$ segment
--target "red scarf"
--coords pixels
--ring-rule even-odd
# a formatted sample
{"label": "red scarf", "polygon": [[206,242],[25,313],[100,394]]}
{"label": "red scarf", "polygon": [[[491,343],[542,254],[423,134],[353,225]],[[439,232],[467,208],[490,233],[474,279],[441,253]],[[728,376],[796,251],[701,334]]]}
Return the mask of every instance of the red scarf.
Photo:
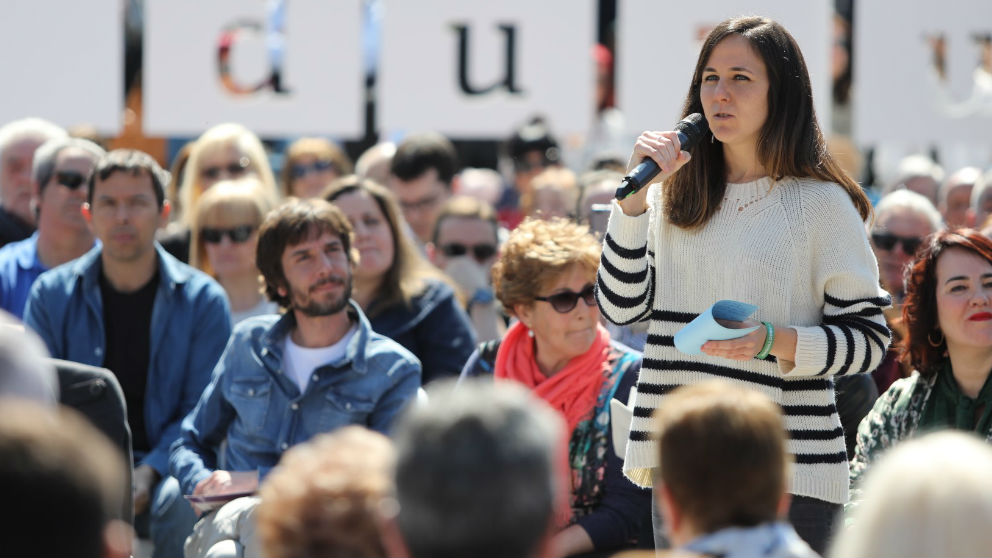
{"label": "red scarf", "polygon": [[568,426],[567,439],[571,436],[579,422],[589,418],[598,398],[604,380],[610,348],[610,336],[602,325],[597,325],[597,336],[588,350],[584,353],[571,359],[562,370],[549,378],[539,370],[535,352],[535,342],[528,334],[528,330],[520,321],[509,328],[497,352],[494,372],[495,378],[515,380],[527,387],[561,413]]}

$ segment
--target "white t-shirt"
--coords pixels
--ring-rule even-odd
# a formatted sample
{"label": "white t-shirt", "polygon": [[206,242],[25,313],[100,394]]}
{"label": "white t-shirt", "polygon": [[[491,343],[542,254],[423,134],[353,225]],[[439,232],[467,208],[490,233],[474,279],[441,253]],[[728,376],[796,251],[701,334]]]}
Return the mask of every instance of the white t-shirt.
{"label": "white t-shirt", "polygon": [[346,354],[348,344],[358,328],[357,323],[336,343],[328,347],[310,348],[299,346],[292,341],[291,335],[286,336],[284,347],[284,371],[298,386],[301,393],[305,392],[307,385],[314,370],[319,367],[338,360]]}

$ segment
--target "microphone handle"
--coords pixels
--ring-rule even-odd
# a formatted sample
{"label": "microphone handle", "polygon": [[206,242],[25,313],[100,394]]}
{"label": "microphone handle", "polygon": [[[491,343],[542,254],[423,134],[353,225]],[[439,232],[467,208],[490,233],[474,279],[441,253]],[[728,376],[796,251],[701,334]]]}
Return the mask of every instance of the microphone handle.
{"label": "microphone handle", "polygon": [[[660,168],[654,160],[646,157],[641,162],[631,173],[624,177],[619,188],[615,191],[615,199],[622,200],[634,194],[650,183],[651,180],[660,172]],[[681,146],[687,145],[688,137],[681,131],[676,131]]]}

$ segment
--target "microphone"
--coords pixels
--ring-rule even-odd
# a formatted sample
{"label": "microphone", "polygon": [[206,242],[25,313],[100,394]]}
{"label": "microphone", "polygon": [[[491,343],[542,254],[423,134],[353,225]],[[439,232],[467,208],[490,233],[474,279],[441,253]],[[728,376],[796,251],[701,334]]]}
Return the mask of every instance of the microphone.
{"label": "microphone", "polygon": [[[648,184],[661,170],[657,163],[653,159],[645,157],[622,181],[615,193],[616,200],[622,200],[638,191]],[[681,120],[675,125],[674,130],[677,134],[682,151],[691,151],[709,129],[707,121],[701,113],[692,113]]]}

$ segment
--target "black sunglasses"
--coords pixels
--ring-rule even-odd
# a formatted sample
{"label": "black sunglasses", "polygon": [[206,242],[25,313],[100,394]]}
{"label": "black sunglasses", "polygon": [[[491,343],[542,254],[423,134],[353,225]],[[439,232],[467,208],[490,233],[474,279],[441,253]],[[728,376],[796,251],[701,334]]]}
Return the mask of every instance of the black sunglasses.
{"label": "black sunglasses", "polygon": [[900,236],[884,232],[873,232],[871,236],[873,243],[879,248],[886,251],[892,251],[897,244],[901,242],[904,253],[911,255],[915,253],[922,243],[923,239],[919,237],[914,237]]}
{"label": "black sunglasses", "polygon": [[588,284],[581,292],[565,291],[560,292],[544,297],[534,296],[535,300],[549,302],[554,310],[560,313],[564,314],[573,310],[577,304],[580,297],[584,301],[587,306],[591,307],[596,305],[594,284]]}
{"label": "black sunglasses", "polygon": [[205,227],[200,229],[200,234],[204,242],[213,244],[217,244],[221,243],[225,234],[234,243],[241,243],[247,241],[255,230],[255,226],[251,225],[242,225],[232,228],[213,228]]}
{"label": "black sunglasses", "polygon": [[213,180],[220,178],[222,172],[226,171],[228,176],[233,177],[239,177],[245,173],[250,165],[250,160],[246,157],[241,157],[238,161],[230,163],[226,165],[220,165],[204,168],[201,172],[201,176],[208,179]]}
{"label": "black sunglasses", "polygon": [[77,171],[58,171],[55,175],[56,182],[72,190],[76,190],[87,181],[87,176]]}
{"label": "black sunglasses", "polygon": [[491,244],[481,244],[469,246],[459,243],[451,243],[441,246],[442,252],[448,257],[458,257],[466,255],[470,249],[474,258],[479,262],[484,262],[496,254],[497,250],[496,246]]}
{"label": "black sunglasses", "polygon": [[291,167],[293,177],[298,179],[302,178],[311,173],[318,173],[336,169],[335,165],[329,160],[318,160],[309,164],[295,164]]}

